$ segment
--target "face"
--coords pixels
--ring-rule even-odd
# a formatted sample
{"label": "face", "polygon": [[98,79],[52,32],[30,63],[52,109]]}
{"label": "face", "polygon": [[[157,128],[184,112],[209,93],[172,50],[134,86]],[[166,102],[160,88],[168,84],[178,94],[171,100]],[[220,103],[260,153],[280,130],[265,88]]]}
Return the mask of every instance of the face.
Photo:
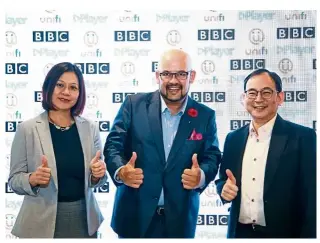
{"label": "face", "polygon": [[[251,77],[248,81],[246,85],[246,90],[247,92],[243,94],[243,102],[246,109],[251,115],[254,122],[261,124],[265,124],[275,116],[277,112],[278,106],[282,104],[284,99],[284,94],[281,92],[277,93],[275,83],[267,73],[263,73],[258,75]],[[256,97],[254,98],[255,91],[260,91]]]}
{"label": "face", "polygon": [[58,110],[70,110],[76,103],[78,99],[79,95],[79,84],[78,79],[75,73],[73,72],[66,72],[62,74],[57,82],[52,95],[52,102],[54,107]]}
{"label": "face", "polygon": [[195,71],[190,70],[190,65],[187,56],[180,52],[174,54],[170,53],[162,59],[160,68],[156,73],[157,82],[159,85],[159,90],[162,96],[166,102],[175,103],[182,103],[189,91],[190,83],[193,83],[195,78]]}

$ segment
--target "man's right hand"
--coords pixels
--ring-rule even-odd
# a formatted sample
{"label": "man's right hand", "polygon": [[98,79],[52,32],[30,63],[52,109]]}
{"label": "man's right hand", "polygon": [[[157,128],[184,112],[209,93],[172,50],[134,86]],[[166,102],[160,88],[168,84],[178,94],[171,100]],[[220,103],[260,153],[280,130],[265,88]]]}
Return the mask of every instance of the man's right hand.
{"label": "man's right hand", "polygon": [[48,167],[48,163],[47,159],[43,154],[41,159],[42,161],[42,162],[41,166],[38,167],[35,172],[31,173],[30,177],[29,178],[29,182],[32,187],[38,186],[43,187],[47,187],[50,181],[51,173],[51,168]]}
{"label": "man's right hand", "polygon": [[125,166],[120,169],[118,174],[120,179],[122,180],[124,184],[130,187],[135,188],[139,188],[143,181],[144,176],[143,175],[143,170],[140,168],[135,168],[135,162],[137,158],[137,155],[134,151],[130,160]]}
{"label": "man's right hand", "polygon": [[224,200],[229,201],[231,201],[237,196],[238,188],[236,185],[236,179],[233,174],[228,168],[226,171],[228,178],[222,190],[222,192],[221,196]]}

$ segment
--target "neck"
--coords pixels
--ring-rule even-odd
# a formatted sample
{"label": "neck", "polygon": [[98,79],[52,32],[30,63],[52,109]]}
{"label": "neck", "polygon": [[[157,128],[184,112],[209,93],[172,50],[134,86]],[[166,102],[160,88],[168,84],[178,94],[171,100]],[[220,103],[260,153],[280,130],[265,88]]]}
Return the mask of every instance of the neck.
{"label": "neck", "polygon": [[56,124],[62,127],[66,127],[71,125],[73,120],[70,110],[63,111],[59,110],[50,110],[48,114],[50,120]]}

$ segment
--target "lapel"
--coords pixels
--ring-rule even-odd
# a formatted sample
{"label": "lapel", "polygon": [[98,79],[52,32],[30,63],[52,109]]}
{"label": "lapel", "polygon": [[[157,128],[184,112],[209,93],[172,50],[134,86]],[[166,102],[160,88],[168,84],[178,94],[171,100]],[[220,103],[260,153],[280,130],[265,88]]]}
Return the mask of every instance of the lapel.
{"label": "lapel", "polygon": [[231,157],[234,162],[235,160],[235,166],[234,171],[235,171],[234,175],[236,179],[236,183],[239,189],[241,186],[242,170],[243,158],[247,141],[249,133],[249,125],[247,125],[247,126],[240,130],[239,131],[236,136],[237,136],[235,140],[234,139],[234,143],[231,147],[236,148],[231,151],[232,155]]}
{"label": "lapel", "polygon": [[[77,128],[80,140],[84,158],[85,178],[86,178],[85,182],[86,186],[88,181],[87,179],[90,173],[89,164],[92,158],[91,149],[91,144],[93,143],[93,139],[91,134],[90,133],[90,125],[86,120],[81,117],[77,116],[74,117],[74,118]],[[101,153],[104,151],[100,151]]]}
{"label": "lapel", "polygon": [[56,166],[56,162],[54,153],[50,131],[48,118],[48,114],[47,112],[43,112],[37,117],[36,122],[36,128],[42,148],[43,155],[45,155],[48,161],[48,165],[51,169],[51,173],[56,189],[58,188],[57,173]]}
{"label": "lapel", "polygon": [[[42,148],[43,154],[47,157],[48,161],[48,165],[51,169],[51,173],[56,189],[58,188],[58,182],[57,175],[56,162],[52,142],[49,125],[48,116],[48,112],[44,112],[39,115],[36,121],[36,128]],[[90,144],[93,140],[91,138],[87,138],[91,135],[86,131],[90,131],[89,123],[85,122],[84,118],[79,117],[75,117],[75,120],[77,128],[81,143],[82,149],[84,156],[84,162],[85,166],[86,178],[89,170],[88,167],[87,158],[90,158]],[[87,180],[86,181],[87,184]]]}
{"label": "lapel", "polygon": [[282,154],[288,139],[288,133],[286,130],[285,121],[281,118],[279,114],[278,114],[272,131],[269,149],[267,159],[265,172],[264,187],[264,194],[265,196],[267,192],[270,187],[274,175],[280,162],[280,157]]}
{"label": "lapel", "polygon": [[147,100],[147,113],[149,122],[149,126],[151,130],[156,147],[161,161],[164,166],[165,162],[165,155],[163,141],[162,125],[161,120],[161,108],[160,95],[159,91],[154,91],[156,92],[151,93]]}
{"label": "lapel", "polygon": [[166,170],[168,171],[172,169],[177,161],[174,159],[180,148],[184,145],[186,141],[190,136],[192,132],[192,131],[195,127],[196,119],[200,120],[200,118],[195,118],[188,115],[188,109],[192,108],[197,110],[197,107],[195,102],[189,97],[188,96],[188,100],[187,105],[185,111],[182,116],[180,121],[176,135],[173,142],[172,147],[169,154],[166,165],[167,165]]}

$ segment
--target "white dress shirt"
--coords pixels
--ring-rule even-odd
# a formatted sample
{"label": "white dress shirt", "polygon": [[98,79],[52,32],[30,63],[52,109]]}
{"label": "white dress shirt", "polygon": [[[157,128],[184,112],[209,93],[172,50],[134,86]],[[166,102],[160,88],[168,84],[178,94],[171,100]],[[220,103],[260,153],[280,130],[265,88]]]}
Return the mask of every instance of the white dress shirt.
{"label": "white dress shirt", "polygon": [[239,222],[243,224],[257,224],[262,226],[266,226],[264,211],[264,203],[263,199],[265,170],[272,131],[277,115],[267,123],[260,127],[256,133],[251,120],[249,130],[249,134],[246,146],[242,163],[241,191],[241,198],[240,209]]}

